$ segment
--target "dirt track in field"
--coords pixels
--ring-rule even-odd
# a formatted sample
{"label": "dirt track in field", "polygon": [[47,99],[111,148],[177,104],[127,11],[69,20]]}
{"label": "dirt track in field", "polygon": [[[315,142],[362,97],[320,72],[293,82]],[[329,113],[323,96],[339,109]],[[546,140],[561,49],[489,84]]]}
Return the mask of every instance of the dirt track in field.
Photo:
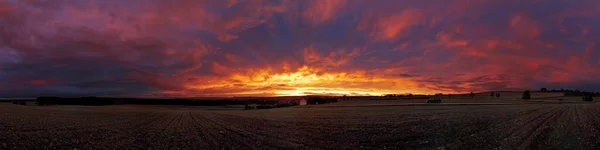
{"label": "dirt track in field", "polygon": [[70,149],[74,148],[87,149],[226,149],[305,149],[309,148],[328,149],[382,149],[386,148],[405,149],[433,149],[437,148],[462,149],[598,149],[600,142],[598,135],[600,131],[600,105],[593,103],[569,104],[539,104],[502,105],[448,105],[369,107],[299,107],[265,110],[224,110],[220,111],[188,108],[184,109],[128,106],[110,106],[104,107],[54,106],[46,107],[0,104],[0,149]]}

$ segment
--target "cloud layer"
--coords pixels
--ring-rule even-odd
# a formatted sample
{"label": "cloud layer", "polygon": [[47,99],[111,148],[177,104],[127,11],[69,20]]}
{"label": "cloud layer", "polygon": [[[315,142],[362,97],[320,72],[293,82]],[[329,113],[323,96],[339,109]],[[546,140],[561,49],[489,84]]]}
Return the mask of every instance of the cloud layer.
{"label": "cloud layer", "polygon": [[0,97],[32,97],[44,95],[73,96],[97,95],[102,96],[192,97],[199,96],[266,96],[320,94],[378,95],[385,93],[412,93],[463,92],[497,90],[519,90],[531,88],[574,88],[597,91],[600,87],[600,50],[597,45],[600,39],[600,2],[593,0],[574,0],[570,1],[552,0],[489,0],[483,1],[461,0],[377,0],[169,0],[4,0],[0,5]]}

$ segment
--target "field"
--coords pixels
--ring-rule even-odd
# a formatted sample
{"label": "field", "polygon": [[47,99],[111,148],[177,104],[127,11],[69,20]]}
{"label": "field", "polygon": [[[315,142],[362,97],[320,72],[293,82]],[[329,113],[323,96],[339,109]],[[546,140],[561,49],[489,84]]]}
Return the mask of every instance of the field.
{"label": "field", "polygon": [[0,149],[167,149],[305,149],[309,148],[328,149],[436,149],[440,148],[453,149],[598,149],[600,145],[600,104],[577,101],[577,97],[567,98],[559,103],[549,97],[525,102],[509,98],[495,99],[481,96],[474,98],[451,98],[440,104],[423,104],[422,100],[351,100],[333,104],[300,106],[285,108],[262,110],[243,110],[239,107],[142,106],[132,105],[102,106],[25,106],[0,103]]}

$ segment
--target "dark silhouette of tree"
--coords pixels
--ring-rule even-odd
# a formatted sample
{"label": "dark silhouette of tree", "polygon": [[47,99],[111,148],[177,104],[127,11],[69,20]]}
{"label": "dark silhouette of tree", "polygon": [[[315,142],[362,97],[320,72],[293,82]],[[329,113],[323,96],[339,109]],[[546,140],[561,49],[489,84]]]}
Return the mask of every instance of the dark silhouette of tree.
{"label": "dark silhouette of tree", "polygon": [[491,92],[490,95],[490,97],[494,97],[495,93],[493,92]]}
{"label": "dark silhouette of tree", "polygon": [[448,97],[452,97],[453,95],[452,94],[448,94]]}
{"label": "dark silhouette of tree", "polygon": [[548,91],[547,88],[541,88],[540,91],[543,92],[547,92]]}
{"label": "dark silhouette of tree", "polygon": [[472,91],[469,95],[469,96],[474,97],[475,95]]}
{"label": "dark silhouette of tree", "polygon": [[531,94],[529,90],[527,90],[523,92],[522,98],[523,100],[527,100],[531,99]]}
{"label": "dark silhouette of tree", "polygon": [[584,102],[585,101],[593,101],[593,93],[589,93],[585,92],[582,98]]}
{"label": "dark silhouette of tree", "polygon": [[393,94],[387,94],[383,96],[387,98],[390,99],[393,97]]}
{"label": "dark silhouette of tree", "polygon": [[496,96],[498,99],[500,97],[500,93],[496,93],[495,97]]}

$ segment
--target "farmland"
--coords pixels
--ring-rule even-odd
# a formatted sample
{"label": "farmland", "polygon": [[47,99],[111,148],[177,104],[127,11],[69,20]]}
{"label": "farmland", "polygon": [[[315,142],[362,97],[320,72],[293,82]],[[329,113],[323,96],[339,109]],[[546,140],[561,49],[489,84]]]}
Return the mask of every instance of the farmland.
{"label": "farmland", "polygon": [[243,110],[239,107],[144,106],[134,105],[96,106],[25,106],[0,103],[0,149],[145,149],[149,148],[156,149],[244,149],[249,148],[272,149],[302,149],[311,148],[334,149],[382,149],[386,148],[423,149],[447,148],[452,149],[489,149],[493,148],[506,149],[596,149],[600,147],[600,105],[595,103],[586,103],[568,99],[561,103],[543,99],[532,102],[524,102],[508,98],[492,100],[482,96],[474,98],[461,98],[449,99],[441,104],[402,105],[421,103],[423,101],[383,101],[353,100],[323,105],[314,105],[262,110]]}

